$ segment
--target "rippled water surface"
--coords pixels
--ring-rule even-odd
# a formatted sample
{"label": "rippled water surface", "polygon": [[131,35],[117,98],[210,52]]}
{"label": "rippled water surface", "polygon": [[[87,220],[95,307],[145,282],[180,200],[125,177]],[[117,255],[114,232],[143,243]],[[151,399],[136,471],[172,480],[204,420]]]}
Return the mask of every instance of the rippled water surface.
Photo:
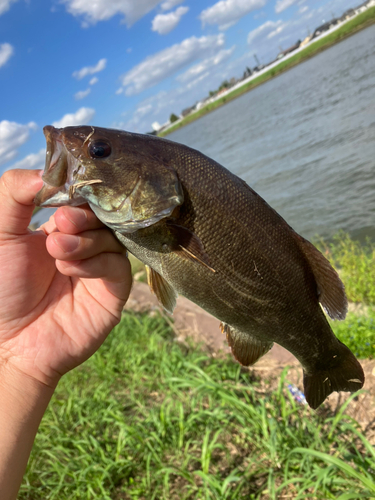
{"label": "rippled water surface", "polygon": [[375,239],[375,25],[362,31],[191,124],[169,135],[168,139],[186,144],[208,155],[244,179],[300,233],[310,239],[318,234],[328,239],[342,228],[363,241],[367,235]]}

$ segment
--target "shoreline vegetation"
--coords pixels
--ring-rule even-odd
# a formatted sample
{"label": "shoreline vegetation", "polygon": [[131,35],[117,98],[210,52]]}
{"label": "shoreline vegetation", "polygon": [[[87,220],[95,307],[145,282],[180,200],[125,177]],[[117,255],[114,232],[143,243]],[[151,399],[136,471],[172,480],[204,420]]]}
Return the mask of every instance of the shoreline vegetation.
{"label": "shoreline vegetation", "polygon": [[375,498],[375,464],[374,389],[372,382],[375,369],[375,251],[371,245],[361,246],[342,233],[332,243],[318,242],[319,247],[339,269],[347,286],[348,299],[367,306],[361,312],[351,313],[345,321],[334,321],[335,332],[363,361],[367,379],[365,389],[348,397],[340,397],[314,411],[295,400],[288,388],[289,383],[301,385],[301,368],[285,368],[281,375],[270,371],[257,372],[243,368],[228,355],[217,353],[213,355],[192,343],[178,341],[169,320],[155,311],[140,315],[127,312],[95,355],[61,380],[41,424],[19,495],[19,500],[146,500],[242,500],[291,500],[366,499]]}
{"label": "shoreline vegetation", "polygon": [[192,113],[169,127],[158,134],[158,137],[164,137],[190,123],[211,112],[264,83],[274,78],[325,50],[375,23],[375,7],[371,7],[348,21],[331,33],[313,42],[293,56],[284,61],[282,60],[278,65],[271,68],[242,86],[237,88],[231,92],[226,93],[224,96]]}

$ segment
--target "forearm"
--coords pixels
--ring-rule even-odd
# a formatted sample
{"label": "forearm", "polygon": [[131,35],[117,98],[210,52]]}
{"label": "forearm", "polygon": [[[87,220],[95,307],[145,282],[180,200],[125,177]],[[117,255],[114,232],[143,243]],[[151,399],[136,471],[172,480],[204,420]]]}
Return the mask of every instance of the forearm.
{"label": "forearm", "polygon": [[39,425],[53,393],[53,389],[42,384],[7,365],[0,370],[0,484],[1,500],[15,500],[17,495]]}

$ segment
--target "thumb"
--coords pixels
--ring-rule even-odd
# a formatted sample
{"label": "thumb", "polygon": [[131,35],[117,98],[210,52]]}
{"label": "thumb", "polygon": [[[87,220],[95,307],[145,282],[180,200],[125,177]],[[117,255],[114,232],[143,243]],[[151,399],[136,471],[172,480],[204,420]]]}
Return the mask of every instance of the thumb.
{"label": "thumb", "polygon": [[33,200],[38,190],[44,185],[40,175],[40,171],[36,170],[28,170],[14,169],[4,173],[0,179],[0,239],[5,235],[22,235],[27,233],[27,229],[30,222],[34,207]]}

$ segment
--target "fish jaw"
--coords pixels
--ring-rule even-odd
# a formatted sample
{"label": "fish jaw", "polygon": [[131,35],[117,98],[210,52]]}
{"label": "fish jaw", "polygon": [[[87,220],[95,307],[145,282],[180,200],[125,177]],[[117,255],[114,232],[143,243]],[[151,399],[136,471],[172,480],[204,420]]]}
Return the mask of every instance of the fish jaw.
{"label": "fish jaw", "polygon": [[[183,190],[175,171],[157,162],[151,166],[145,161],[141,166],[138,155],[131,157],[121,143],[121,139],[128,133],[119,131],[115,132],[105,129],[84,126],[80,127],[67,127],[62,130],[47,125],[44,129],[47,145],[45,170],[43,174],[44,186],[37,194],[34,201],[37,206],[46,207],[58,207],[66,205],[78,206],[87,203],[101,221],[109,227],[122,233],[131,233],[157,223],[162,219],[170,216],[176,207],[182,204],[184,199]],[[105,140],[111,147],[110,158],[102,160],[90,158],[90,144],[98,140]]]}
{"label": "fish jaw", "polygon": [[83,197],[73,193],[71,187],[74,181],[74,172],[79,169],[79,162],[65,147],[60,129],[57,129],[51,126],[47,126],[43,129],[47,142],[45,168],[42,178],[44,182],[42,189],[37,194],[34,200],[35,205],[42,207],[58,207],[66,205],[78,206],[87,202]]}

